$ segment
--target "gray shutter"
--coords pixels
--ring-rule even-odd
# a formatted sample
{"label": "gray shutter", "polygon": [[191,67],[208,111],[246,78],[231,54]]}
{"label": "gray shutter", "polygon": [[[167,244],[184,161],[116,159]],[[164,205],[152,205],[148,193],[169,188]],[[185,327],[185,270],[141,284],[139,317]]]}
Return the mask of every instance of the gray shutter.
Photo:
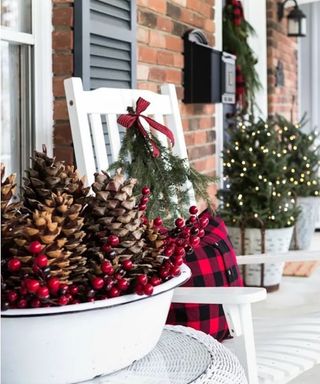
{"label": "gray shutter", "polygon": [[82,78],[84,86],[86,90],[102,87],[127,88],[135,88],[136,66],[136,5],[135,0],[75,0],[74,7],[75,15],[74,38],[74,75]]}

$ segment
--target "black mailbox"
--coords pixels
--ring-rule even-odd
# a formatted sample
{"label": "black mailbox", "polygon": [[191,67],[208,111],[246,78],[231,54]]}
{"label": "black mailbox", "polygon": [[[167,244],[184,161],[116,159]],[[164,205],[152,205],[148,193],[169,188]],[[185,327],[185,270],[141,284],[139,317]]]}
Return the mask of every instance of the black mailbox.
{"label": "black mailbox", "polygon": [[209,46],[205,35],[199,30],[192,30],[185,33],[184,37],[184,102],[187,103],[235,103],[235,56],[216,50]]}

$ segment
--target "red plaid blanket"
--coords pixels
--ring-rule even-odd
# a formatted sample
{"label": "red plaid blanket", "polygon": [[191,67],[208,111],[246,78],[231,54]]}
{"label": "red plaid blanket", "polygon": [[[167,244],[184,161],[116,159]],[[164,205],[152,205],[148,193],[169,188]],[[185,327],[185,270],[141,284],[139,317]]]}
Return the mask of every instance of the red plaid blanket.
{"label": "red plaid blanket", "polygon": [[[214,287],[243,286],[236,259],[236,255],[228,236],[225,224],[221,218],[212,215],[209,211],[205,211],[201,216],[205,216],[209,218],[209,223],[205,230],[205,235],[201,240],[200,246],[195,249],[193,253],[187,256],[186,263],[190,268],[192,272],[192,277],[183,285],[186,287]],[[222,305],[192,304],[184,304],[176,303],[171,305],[167,321],[168,324],[178,324],[188,326],[211,335],[220,341],[229,336],[229,332]]]}

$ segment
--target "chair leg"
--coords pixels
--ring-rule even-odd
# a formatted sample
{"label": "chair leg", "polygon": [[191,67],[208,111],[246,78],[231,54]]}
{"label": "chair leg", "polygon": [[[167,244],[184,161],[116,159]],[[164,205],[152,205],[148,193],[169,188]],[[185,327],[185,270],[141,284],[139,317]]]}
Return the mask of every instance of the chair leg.
{"label": "chair leg", "polygon": [[253,329],[251,306],[250,304],[240,304],[236,305],[223,305],[223,307],[228,324],[231,336],[238,336],[240,342],[236,344],[236,350],[235,352],[244,368],[248,379],[248,384],[258,384],[258,378],[255,347]]}

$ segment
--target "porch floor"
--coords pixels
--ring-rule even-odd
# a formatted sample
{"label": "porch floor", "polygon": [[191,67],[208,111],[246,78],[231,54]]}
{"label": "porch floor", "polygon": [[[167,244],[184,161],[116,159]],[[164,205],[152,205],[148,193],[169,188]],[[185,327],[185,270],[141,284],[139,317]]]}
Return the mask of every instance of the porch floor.
{"label": "porch floor", "polygon": [[[320,267],[319,265],[310,277],[294,277],[284,276],[279,291],[269,294],[268,295],[266,300],[253,305],[253,315],[257,317],[277,316],[286,317],[294,316],[298,313],[300,314],[311,312],[320,311],[320,303],[319,299],[320,295]],[[318,384],[320,381],[320,365],[318,365],[305,373],[305,374],[290,382],[290,384]],[[315,232],[311,249],[320,250],[320,232]]]}

